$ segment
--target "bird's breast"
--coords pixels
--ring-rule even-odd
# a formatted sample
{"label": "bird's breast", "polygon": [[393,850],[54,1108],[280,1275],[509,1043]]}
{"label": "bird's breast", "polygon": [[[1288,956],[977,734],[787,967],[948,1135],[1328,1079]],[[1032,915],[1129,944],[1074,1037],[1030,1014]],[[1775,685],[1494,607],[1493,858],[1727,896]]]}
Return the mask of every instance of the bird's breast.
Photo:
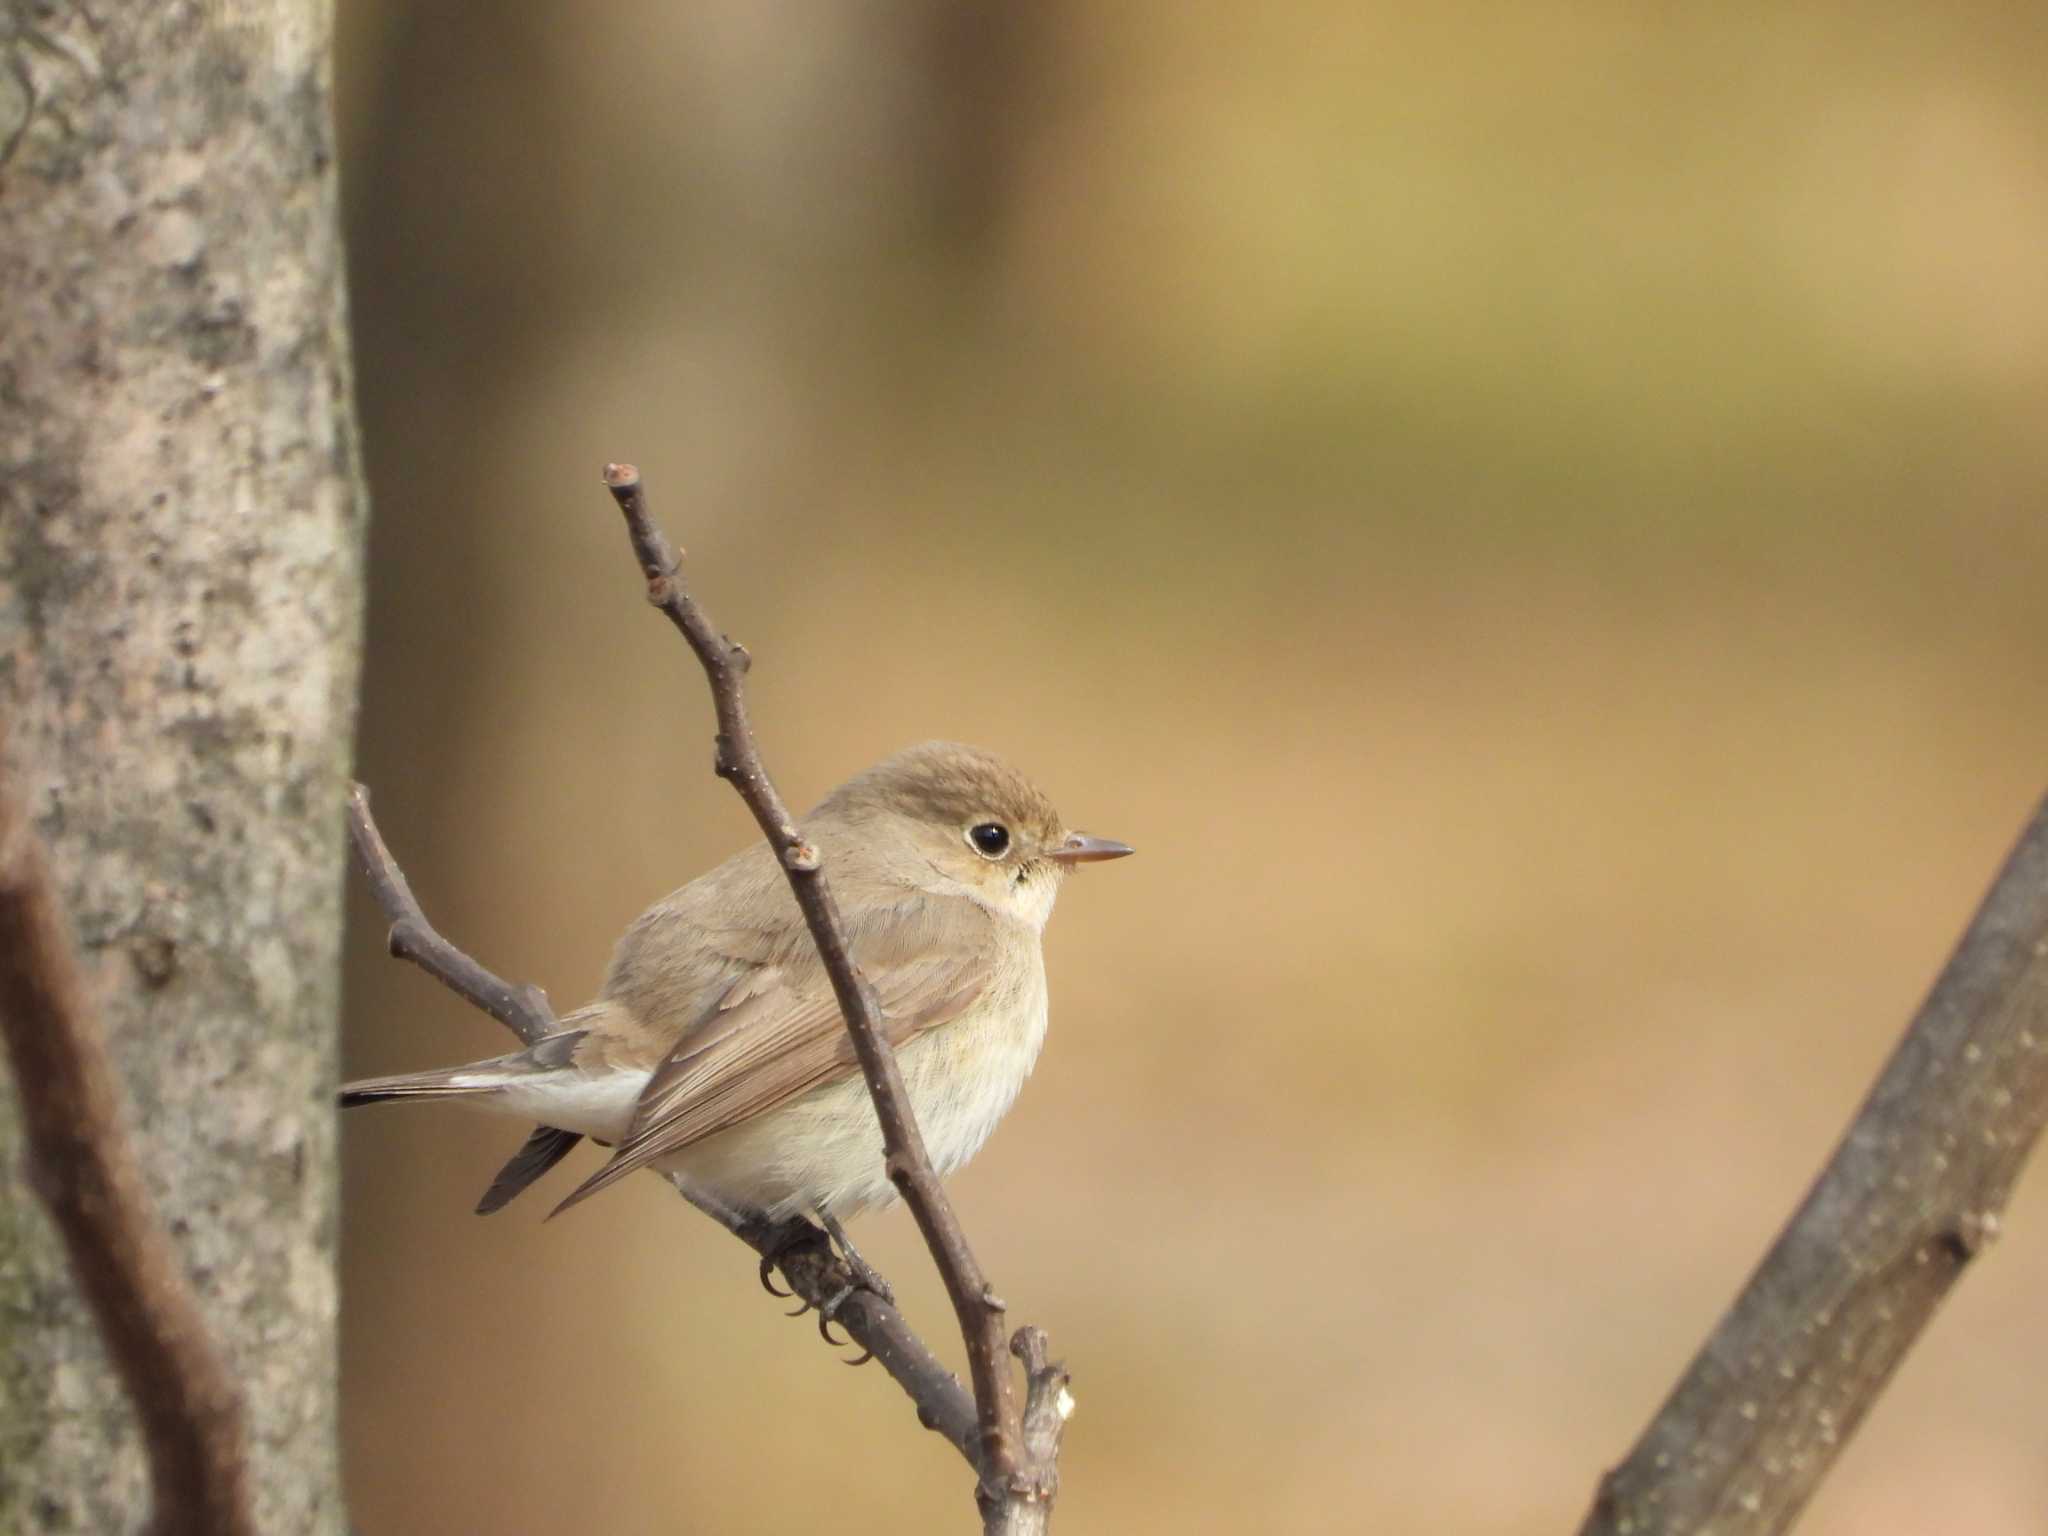
{"label": "bird's breast", "polygon": [[1048,1022],[1048,1006],[1042,968],[1034,963],[1005,984],[999,983],[974,1008],[903,1047],[897,1056],[927,1148],[937,1171],[945,1175],[965,1164],[984,1143],[1015,1100],[1042,1049]]}

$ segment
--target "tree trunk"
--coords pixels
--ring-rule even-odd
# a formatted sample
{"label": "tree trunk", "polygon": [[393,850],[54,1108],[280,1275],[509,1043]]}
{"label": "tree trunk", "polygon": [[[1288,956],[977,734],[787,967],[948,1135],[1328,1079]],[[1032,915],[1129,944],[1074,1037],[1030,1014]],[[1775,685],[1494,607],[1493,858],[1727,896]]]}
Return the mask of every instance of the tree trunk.
{"label": "tree trunk", "polygon": [[[344,793],[360,642],[362,504],[351,406],[330,115],[329,11],[316,0],[82,6],[0,0],[0,700],[10,769],[51,847],[78,944],[94,975],[152,1189],[248,1402],[258,1524],[278,1533],[342,1530],[336,1439],[335,1136],[330,1104],[337,1008]],[[143,1451],[52,1232],[28,1192],[12,1092],[0,1092],[0,1531],[133,1532],[148,1514]]]}

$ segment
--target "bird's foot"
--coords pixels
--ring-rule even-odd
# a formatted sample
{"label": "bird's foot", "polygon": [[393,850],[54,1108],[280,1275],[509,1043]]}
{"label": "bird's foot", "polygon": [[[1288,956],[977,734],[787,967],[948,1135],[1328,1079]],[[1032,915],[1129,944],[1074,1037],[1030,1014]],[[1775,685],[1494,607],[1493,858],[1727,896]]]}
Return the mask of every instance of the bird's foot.
{"label": "bird's foot", "polygon": [[[894,1306],[893,1290],[850,1241],[838,1220],[820,1213],[820,1219],[852,1279],[816,1306],[820,1336],[835,1348],[847,1341],[834,1335],[832,1325],[848,1300],[863,1290]],[[774,1235],[759,1262],[760,1283],[774,1295],[788,1300],[796,1293],[778,1288],[770,1276],[785,1255],[808,1242],[817,1240],[817,1229],[800,1217],[788,1220]],[[800,1304],[788,1314],[794,1318],[812,1310],[812,1304],[801,1296],[795,1296]],[[848,1364],[859,1365],[874,1357],[866,1351]]]}
{"label": "bird's foot", "polygon": [[[761,1254],[758,1269],[759,1282],[769,1294],[780,1299],[789,1299],[796,1293],[779,1288],[770,1277],[785,1255],[817,1237],[817,1229],[800,1217],[785,1220],[774,1232],[767,1247]],[[791,1316],[799,1316],[810,1307],[806,1301]]]}

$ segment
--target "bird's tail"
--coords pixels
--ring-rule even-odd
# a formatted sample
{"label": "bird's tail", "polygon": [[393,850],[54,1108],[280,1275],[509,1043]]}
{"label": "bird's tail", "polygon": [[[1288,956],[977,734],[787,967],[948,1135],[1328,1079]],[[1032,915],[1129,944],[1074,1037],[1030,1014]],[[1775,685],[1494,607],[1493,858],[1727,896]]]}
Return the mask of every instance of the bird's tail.
{"label": "bird's tail", "polygon": [[[337,1097],[342,1109],[368,1104],[414,1100],[466,1099],[481,1108],[540,1117],[565,1104],[537,1101],[534,1090],[548,1085],[573,1063],[576,1045],[589,1033],[584,1027],[551,1034],[520,1053],[445,1069],[359,1080],[342,1085]],[[535,1129],[519,1152],[505,1165],[476,1208],[479,1215],[495,1212],[554,1167],[584,1137],[582,1132],[544,1124]]]}
{"label": "bird's tail", "polygon": [[439,1099],[477,1096],[498,1091],[511,1079],[510,1074],[493,1071],[497,1064],[487,1062],[463,1067],[359,1080],[341,1086],[338,1097],[341,1108],[406,1099]]}
{"label": "bird's tail", "polygon": [[342,1108],[409,1099],[430,1100],[487,1096],[526,1082],[567,1065],[587,1031],[579,1028],[549,1035],[523,1052],[445,1069],[358,1080],[341,1086],[337,1100]]}

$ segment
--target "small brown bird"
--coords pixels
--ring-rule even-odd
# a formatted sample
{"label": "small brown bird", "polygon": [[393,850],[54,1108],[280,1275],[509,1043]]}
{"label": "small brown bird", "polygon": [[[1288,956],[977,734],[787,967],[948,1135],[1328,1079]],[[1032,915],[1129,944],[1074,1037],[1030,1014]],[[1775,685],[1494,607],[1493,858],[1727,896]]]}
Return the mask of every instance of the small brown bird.
{"label": "small brown bird", "polygon": [[[451,1098],[548,1127],[508,1166],[479,1209],[494,1210],[549,1169],[580,1133],[614,1145],[613,1158],[557,1207],[557,1213],[643,1166],[682,1176],[729,1206],[779,1219],[810,1210],[830,1223],[893,1198],[877,1119],[829,981],[773,851],[759,842],[651,907],[625,933],[597,1001],[562,1019],[560,1031],[519,1053],[439,1071],[358,1081],[340,1090],[344,1107],[390,1100]],[[1036,1063],[1048,1020],[1040,936],[1070,867],[1131,854],[1130,846],[1068,830],[1047,797],[997,757],[970,747],[934,741],[899,753],[834,790],[802,824],[824,857],[854,957],[873,986],[928,1152],[942,1176],[964,1165],[987,1139]]]}

